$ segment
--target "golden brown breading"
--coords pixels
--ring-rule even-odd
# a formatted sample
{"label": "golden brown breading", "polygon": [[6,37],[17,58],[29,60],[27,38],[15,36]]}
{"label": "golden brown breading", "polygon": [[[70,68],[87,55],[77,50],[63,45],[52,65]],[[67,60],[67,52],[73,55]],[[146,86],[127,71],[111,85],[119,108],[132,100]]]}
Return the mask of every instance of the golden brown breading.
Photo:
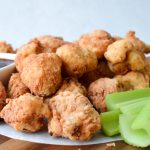
{"label": "golden brown breading", "polygon": [[112,64],[115,64],[120,63],[125,61],[127,53],[132,50],[134,50],[134,46],[133,46],[132,42],[128,41],[130,40],[123,39],[121,40],[119,40],[108,46],[107,50],[104,55],[107,60],[108,61]]}
{"label": "golden brown breading", "polygon": [[138,50],[141,51],[145,53],[149,53],[150,51],[150,45],[145,44],[145,43],[135,36],[135,31],[129,31],[126,35],[126,37],[125,38],[130,40],[135,47],[137,51]]}
{"label": "golden brown breading", "polygon": [[98,58],[102,58],[104,53],[106,50],[109,44],[110,46],[111,42],[112,44],[114,40],[113,39],[109,33],[103,30],[98,30],[94,31],[95,32],[89,34],[85,34],[81,36],[78,42],[80,46],[84,49],[87,49],[95,53],[97,57]]}
{"label": "golden brown breading", "polygon": [[108,65],[111,71],[116,74],[124,74],[128,72],[129,71],[128,68],[129,70],[128,65],[126,60],[125,62],[114,64],[113,64],[109,62],[108,61]]}
{"label": "golden brown breading", "polygon": [[50,109],[52,112],[52,117],[49,121],[48,126],[48,130],[50,134],[56,137],[63,137],[68,138],[72,140],[89,140],[96,132],[100,130],[101,127],[99,114],[98,113],[93,107],[88,98],[79,93],[74,93],[67,91],[66,92],[62,92],[57,95],[53,97],[49,100],[49,105]]}
{"label": "golden brown breading", "polygon": [[146,64],[145,63],[145,57],[143,53],[141,51],[133,50],[134,51],[130,51],[127,56],[124,62],[113,64],[109,62],[108,61],[108,65],[110,69],[110,70],[116,74],[123,74],[127,73],[127,72],[132,70],[133,71],[140,71],[144,70]]}
{"label": "golden brown breading", "polygon": [[44,49],[44,52],[56,52],[56,49],[61,46],[65,43],[62,37],[58,37],[49,35],[43,35],[45,36],[40,36],[36,38],[32,39],[32,41],[36,41],[35,40],[39,41],[39,42]]}
{"label": "golden brown breading", "polygon": [[35,132],[39,130],[43,127],[45,118],[50,118],[51,116],[50,110],[49,109],[47,105],[43,103],[43,99],[37,96],[34,96],[28,93],[23,95],[18,98],[10,100],[8,104],[3,108],[0,114],[1,116],[4,120],[7,123],[18,131],[31,132]]}
{"label": "golden brown breading", "polygon": [[146,68],[146,72],[149,76],[150,79],[150,57],[146,57],[145,59],[146,63],[146,67],[144,68]]}
{"label": "golden brown breading", "polygon": [[149,88],[149,79],[148,75],[140,72],[131,71],[124,75],[119,75],[115,77],[118,82],[118,85],[122,91],[125,91],[138,89]]}
{"label": "golden brown breading", "polygon": [[93,82],[89,85],[88,92],[88,96],[91,102],[94,106],[99,112],[103,112],[107,111],[106,105],[105,103],[105,99],[106,95],[110,93],[117,92],[118,90],[118,84],[116,80],[116,79],[105,78],[101,78]]}
{"label": "golden brown breading", "polygon": [[56,94],[59,94],[60,92],[69,91],[75,93],[80,93],[86,96],[87,94],[86,88],[82,85],[81,86],[81,82],[80,84],[76,78],[68,78],[64,80],[63,81],[63,82],[60,88],[57,92]]}
{"label": "golden brown breading", "polygon": [[135,32],[134,31],[130,31],[127,33],[125,38],[131,41],[135,48],[135,49],[143,52],[145,48],[145,43],[135,36]]}
{"label": "golden brown breading", "polygon": [[5,105],[6,103],[5,99],[6,101],[7,94],[5,88],[0,80],[0,112]]}
{"label": "golden brown breading", "polygon": [[122,39],[122,40],[117,41],[110,45],[104,55],[108,61],[108,63],[110,70],[116,74],[124,74],[131,70],[134,71],[140,71],[144,70],[145,66],[145,59],[144,55],[142,51],[136,49],[135,45],[133,45],[131,41],[126,39]]}
{"label": "golden brown breading", "polygon": [[1,41],[0,42],[0,53],[13,53],[14,52],[13,49],[11,45],[6,43],[7,42]]}
{"label": "golden brown breading", "polygon": [[[21,74],[21,79],[24,84],[30,89],[30,91],[37,95],[42,96],[49,96],[56,92],[56,91],[60,85],[61,81],[61,67],[62,63],[59,57],[54,53],[42,53],[38,55],[35,55],[35,58],[23,68],[23,70]],[[31,56],[32,58],[32,55]],[[30,59],[30,56],[29,57]]]}
{"label": "golden brown breading", "polygon": [[103,77],[108,77],[112,78],[114,75],[114,74],[110,69],[108,66],[107,61],[103,59],[104,60],[99,60],[99,62],[96,69],[87,73],[86,73],[82,76],[80,80],[82,84],[86,86],[86,87],[91,83],[96,80]]}
{"label": "golden brown breading", "polygon": [[30,93],[30,91],[24,84],[23,82],[22,84],[21,78],[19,73],[16,73],[12,74],[12,75],[9,81],[8,88],[8,94],[10,99],[11,97],[11,99],[19,97],[21,95],[25,94],[26,93]]}
{"label": "golden brown breading", "polygon": [[38,54],[42,52],[43,50],[43,48],[40,43],[36,40],[32,41],[22,46],[17,50],[17,54],[15,60],[16,67],[19,72],[21,72],[23,68],[26,63],[25,62],[26,58],[32,54]]}
{"label": "golden brown breading", "polygon": [[150,45],[145,45],[144,53],[150,53]]}
{"label": "golden brown breading", "polygon": [[145,57],[143,53],[143,52],[135,50],[136,51],[130,51],[127,57],[127,61],[129,69],[133,71],[140,71],[144,69],[146,64],[145,63]]}
{"label": "golden brown breading", "polygon": [[71,43],[70,44],[66,44],[61,47],[57,49],[56,53],[61,59],[63,63],[63,68],[68,75],[71,76],[81,76],[85,73],[95,69],[97,66],[97,60],[96,55],[92,52],[86,49],[82,49],[77,45],[79,44]]}

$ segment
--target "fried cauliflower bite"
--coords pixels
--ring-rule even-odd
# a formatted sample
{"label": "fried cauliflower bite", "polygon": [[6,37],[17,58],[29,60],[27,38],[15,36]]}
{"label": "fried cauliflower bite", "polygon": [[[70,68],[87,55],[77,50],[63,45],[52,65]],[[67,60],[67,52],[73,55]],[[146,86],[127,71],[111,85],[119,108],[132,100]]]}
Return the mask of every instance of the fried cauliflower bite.
{"label": "fried cauliflower bite", "polygon": [[122,75],[132,70],[133,71],[140,71],[144,70],[146,64],[145,63],[145,58],[144,54],[140,51],[134,50],[135,51],[130,51],[127,56],[126,60],[123,62],[115,64],[113,64],[109,62],[108,61],[108,65],[110,69],[110,70],[116,74],[122,74]]}
{"label": "fried cauliflower bite", "polygon": [[135,31],[129,31],[126,35],[126,37],[125,38],[130,40],[135,47],[137,51],[138,50],[141,51],[145,53],[149,53],[150,51],[150,45],[145,44],[145,43],[135,36]]}
{"label": "fried cauliflower bite", "polygon": [[63,66],[64,72],[70,76],[75,76],[79,77],[83,75],[85,73],[95,69],[97,66],[97,60],[96,55],[92,52],[86,49],[81,49],[78,45],[74,43],[69,43],[71,44],[66,44],[61,47],[57,49],[56,53],[61,59],[63,63]]}
{"label": "fried cauliflower bite", "polygon": [[1,41],[0,42],[0,53],[13,53],[14,52],[13,49],[11,45],[6,43],[7,42]]}
{"label": "fried cauliflower bite", "polygon": [[145,66],[145,59],[144,55],[142,51],[136,50],[135,46],[133,45],[131,41],[126,39],[122,39],[122,40],[117,41],[110,45],[104,55],[105,55],[105,57],[108,61],[108,63],[110,70],[116,74],[124,74],[131,70],[134,71],[139,71],[144,70]]}
{"label": "fried cauliflower bite", "polygon": [[109,45],[114,42],[114,41],[110,34],[107,32],[103,30],[98,30],[94,31],[95,32],[89,34],[85,34],[81,36],[78,42],[81,47],[81,48],[90,50],[91,51],[95,53],[98,59],[103,57],[104,53],[106,50],[108,46]]}
{"label": "fried cauliflower bite", "polygon": [[49,109],[47,105],[43,103],[43,99],[37,96],[34,96],[28,93],[23,95],[18,98],[10,100],[8,104],[3,108],[0,114],[0,115],[4,120],[6,123],[13,127],[17,131],[31,132],[35,132],[39,130],[43,127],[44,123],[44,119],[47,118],[47,119],[51,117],[51,114]]}
{"label": "fried cauliflower bite", "polygon": [[107,61],[103,59],[104,60],[99,60],[97,67],[95,70],[88,72],[83,75],[80,80],[83,85],[87,86],[85,87],[89,86],[89,84],[98,79],[104,77],[108,77],[112,78],[114,75],[114,74],[110,69],[108,66]]}
{"label": "fried cauliflower bite", "polygon": [[[49,96],[56,92],[56,91],[59,87],[62,79],[61,76],[61,67],[62,63],[59,57],[54,53],[40,53],[42,54],[35,55],[33,60],[24,67],[22,72],[21,75],[21,79],[24,84],[30,89],[30,91],[36,95],[43,96]],[[31,56],[32,58],[32,55]]]}
{"label": "fried cauliflower bite", "polygon": [[123,39],[121,40],[119,40],[108,46],[107,50],[104,55],[107,60],[108,61],[112,64],[116,64],[119,63],[124,62],[124,61],[126,58],[126,56],[129,51],[134,50],[134,46],[133,46],[132,42],[128,41],[130,40]]}
{"label": "fried cauliflower bite", "polygon": [[88,98],[79,93],[75,93],[67,91],[66,92],[62,92],[57,95],[53,97],[49,100],[49,107],[52,112],[52,117],[53,118],[49,119],[48,126],[48,131],[52,136],[59,137],[63,137],[68,138],[72,140],[89,140],[95,133],[99,131],[101,127],[99,114],[98,113],[93,107]]}
{"label": "fried cauliflower bite", "polygon": [[101,78],[91,83],[88,88],[88,96],[90,100],[93,105],[97,110],[97,111],[102,112],[108,111],[107,110],[105,100],[106,95],[110,93],[113,93],[118,91],[118,83],[116,79],[105,78]]}
{"label": "fried cauliflower bite", "polygon": [[75,93],[80,93],[86,96],[87,94],[86,88],[80,83],[78,81],[76,78],[65,78],[67,79],[63,80],[63,82],[60,88],[57,92],[56,94],[59,94],[60,92],[69,91]]}
{"label": "fried cauliflower bite", "polygon": [[37,41],[33,40],[35,41],[32,41],[24,45],[18,49],[17,50],[17,54],[15,60],[16,67],[19,72],[21,72],[26,63],[25,62],[27,57],[31,55],[32,54],[38,54],[42,52],[43,50],[43,48],[40,43],[36,40]]}
{"label": "fried cauliflower bite", "polygon": [[5,105],[6,103],[5,99],[6,101],[7,94],[5,88],[0,80],[0,112]]}
{"label": "fried cauliflower bite", "polygon": [[43,36],[42,36],[32,39],[32,41],[37,41],[35,40],[39,41],[39,42],[44,49],[44,52],[56,52],[56,49],[61,46],[65,43],[62,37],[58,37],[49,35],[45,35]]}
{"label": "fried cauliflower bite", "polygon": [[16,98],[26,93],[30,93],[30,91],[24,84],[24,82],[23,84],[19,73],[16,73],[12,74],[12,75],[9,81],[8,86],[8,94],[9,98],[12,98],[10,99]]}
{"label": "fried cauliflower bite", "polygon": [[149,88],[149,79],[148,75],[141,72],[139,72],[131,71],[124,75],[119,75],[114,78],[118,81],[118,85],[122,91],[133,90],[138,89]]}

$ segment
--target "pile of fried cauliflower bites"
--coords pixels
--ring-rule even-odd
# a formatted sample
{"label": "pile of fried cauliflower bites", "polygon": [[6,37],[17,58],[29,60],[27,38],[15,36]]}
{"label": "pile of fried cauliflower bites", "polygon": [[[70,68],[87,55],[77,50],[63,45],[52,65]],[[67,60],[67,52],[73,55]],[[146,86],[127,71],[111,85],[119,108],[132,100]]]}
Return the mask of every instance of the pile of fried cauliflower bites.
{"label": "pile of fried cauliflower bites", "polygon": [[[145,88],[149,88],[150,80],[150,57],[145,57],[145,53],[150,53],[150,46],[145,44],[145,43],[135,36],[135,32],[131,31],[124,37],[112,36],[107,32],[103,30],[97,30],[92,33],[82,35],[76,42],[65,42],[62,37],[48,36],[43,36],[32,39],[26,44],[17,49],[17,53],[15,61],[17,72],[12,74],[6,89],[0,81],[0,117],[4,119],[4,121],[18,131],[29,132],[35,132],[47,128],[50,135],[56,137],[64,137],[73,140],[88,140],[101,129],[101,123],[99,114],[107,110],[105,102],[105,96],[110,93]],[[10,52],[11,47],[5,43],[0,43],[0,52]]]}

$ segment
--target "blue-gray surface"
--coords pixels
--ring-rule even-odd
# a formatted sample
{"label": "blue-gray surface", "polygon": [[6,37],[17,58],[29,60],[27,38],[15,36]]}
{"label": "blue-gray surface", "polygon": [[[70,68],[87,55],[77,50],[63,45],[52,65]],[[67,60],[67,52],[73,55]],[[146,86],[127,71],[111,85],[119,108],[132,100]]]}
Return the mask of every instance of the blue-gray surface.
{"label": "blue-gray surface", "polygon": [[150,11],[150,0],[133,0],[135,1],[127,0],[28,0],[30,1],[24,0],[0,0],[0,40],[7,40],[10,44],[11,42],[15,48],[26,42],[32,37],[44,34],[50,34],[59,35],[63,36],[66,40],[75,40],[83,33],[90,32],[95,29],[105,29],[109,31],[113,34],[123,35],[129,30],[136,30],[138,36],[142,38],[145,41],[150,43],[150,29],[149,31],[150,23],[150,17],[149,19]]}
{"label": "blue-gray surface", "polygon": [[103,143],[115,141],[121,140],[121,138],[120,136],[110,137],[106,137],[100,133],[97,133],[91,140],[87,141],[81,141],[83,142],[77,141],[72,141],[68,139],[62,138],[54,138],[47,133],[49,132],[44,131],[33,133],[29,133],[17,132],[11,127],[1,122],[0,127],[0,134],[7,136],[11,138],[13,138],[28,141],[39,143],[49,144],[60,145],[87,145]]}

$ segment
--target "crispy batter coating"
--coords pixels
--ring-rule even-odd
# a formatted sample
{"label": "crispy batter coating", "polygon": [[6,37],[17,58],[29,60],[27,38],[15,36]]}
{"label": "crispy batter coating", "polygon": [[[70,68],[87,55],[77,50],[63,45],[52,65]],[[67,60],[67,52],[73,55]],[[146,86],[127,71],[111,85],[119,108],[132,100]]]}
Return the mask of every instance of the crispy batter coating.
{"label": "crispy batter coating", "polygon": [[116,74],[124,74],[128,72],[128,65],[126,61],[125,62],[114,64],[113,64],[109,62],[108,61],[108,65],[110,69],[110,70]]}
{"label": "crispy batter coating", "polygon": [[105,100],[106,95],[110,93],[117,92],[118,90],[118,83],[116,79],[105,78],[101,78],[91,83],[88,88],[88,96],[91,102],[94,106],[99,112],[103,112],[107,111]]}
{"label": "crispy batter coating", "polygon": [[146,70],[146,71],[149,76],[150,79],[150,57],[146,57],[145,62],[146,60],[146,68],[145,66]]}
{"label": "crispy batter coating", "polygon": [[10,100],[8,104],[4,107],[0,114],[1,116],[4,120],[7,123],[18,131],[31,132],[35,132],[39,130],[43,127],[45,118],[50,118],[51,116],[51,115],[50,111],[47,105],[43,103],[43,99],[37,96],[34,96],[28,93],[23,95],[18,98]]}
{"label": "crispy batter coating", "polygon": [[11,45],[6,43],[7,42],[1,41],[0,42],[0,53],[13,53],[14,52],[13,49]]}
{"label": "crispy batter coating", "polygon": [[89,84],[100,78],[104,77],[108,77],[112,78],[114,75],[114,74],[110,69],[108,66],[107,61],[103,59],[104,60],[99,60],[99,62],[96,69],[87,73],[86,73],[82,76],[80,80],[83,85],[87,86],[85,87],[89,86]]}
{"label": "crispy batter coating", "polygon": [[43,50],[43,48],[39,42],[40,41],[35,40],[33,41],[32,41],[22,46],[17,50],[17,54],[15,60],[16,67],[19,72],[21,72],[26,63],[25,62],[26,58],[32,54],[38,54],[42,52]]}
{"label": "crispy batter coating", "polygon": [[134,46],[133,46],[132,42],[128,41],[130,40],[123,39],[121,40],[119,40],[108,46],[107,50],[104,55],[105,57],[110,63],[115,64],[119,63],[124,62],[124,61],[126,58],[127,53],[132,50],[134,50]]}
{"label": "crispy batter coating", "polygon": [[79,40],[79,45],[84,49],[88,49],[96,54],[97,58],[102,58],[109,44],[110,46],[111,42],[112,44],[114,40],[113,39],[109,33],[103,30],[97,30],[92,33],[88,34],[86,34],[82,35]]}
{"label": "crispy batter coating", "polygon": [[145,58],[143,52],[135,50],[136,51],[130,51],[127,57],[127,61],[129,69],[133,71],[139,71],[144,69],[146,64],[145,63]]}
{"label": "crispy batter coating", "polygon": [[145,53],[149,53],[150,51],[150,45],[145,44],[145,43],[135,36],[135,31],[129,31],[126,35],[126,39],[129,39],[135,47],[137,51],[138,50],[139,50]]}
{"label": "crispy batter coating", "polygon": [[26,87],[24,83],[23,84],[19,73],[15,73],[13,74],[12,75],[9,81],[8,88],[8,92],[9,98],[13,99],[19,97],[21,95],[25,94],[26,93],[30,93],[30,90]]}
{"label": "crispy batter coating", "polygon": [[134,46],[136,50],[143,51],[144,51],[145,47],[145,43],[135,36],[135,32],[133,31],[129,31],[126,35],[126,39],[130,40]]}
{"label": "crispy batter coating", "polygon": [[60,92],[69,91],[75,93],[80,93],[86,96],[87,94],[86,88],[80,83],[78,81],[76,78],[68,78],[64,80],[63,81],[63,82],[60,88],[57,92],[56,94],[59,94]]}
{"label": "crispy batter coating", "polygon": [[136,48],[132,43],[131,41],[126,39],[122,39],[122,40],[117,41],[110,45],[104,55],[108,61],[108,63],[110,70],[116,74],[124,74],[131,70],[134,71],[139,71],[144,70],[145,66],[145,59],[144,55],[142,51],[136,49]]}
{"label": "crispy batter coating", "polygon": [[[23,70],[21,74],[21,79],[24,84],[30,89],[30,91],[37,95],[42,96],[49,96],[56,92],[56,91],[60,85],[61,81],[61,67],[62,63],[59,57],[54,53],[42,53],[38,55],[35,55],[35,58],[23,68]],[[32,58],[32,55],[31,56]]]}
{"label": "crispy batter coating", "polygon": [[124,75],[119,75],[115,77],[118,82],[118,85],[122,90],[123,91],[133,90],[138,89],[149,88],[149,79],[148,75],[140,72],[131,71]]}
{"label": "crispy batter coating", "polygon": [[134,50],[135,51],[130,51],[127,56],[125,61],[120,63],[114,64],[113,64],[109,62],[108,61],[108,65],[110,69],[110,70],[116,74],[122,74],[122,75],[132,70],[133,71],[140,71],[144,70],[146,64],[145,63],[145,58],[144,54],[140,51]]}
{"label": "crispy batter coating", "polygon": [[150,53],[150,45],[145,45],[144,53]]}
{"label": "crispy batter coating", "polygon": [[96,132],[100,130],[101,127],[100,122],[100,118],[98,113],[93,107],[88,98],[79,93],[75,93],[67,91],[66,92],[62,92],[55,96],[50,99],[49,104],[50,109],[52,112],[52,119],[49,120],[48,126],[48,130],[50,134],[56,137],[60,137],[59,136],[71,139],[72,140],[89,140]]}
{"label": "crispy batter coating", "polygon": [[95,69],[97,66],[97,60],[96,55],[92,52],[86,49],[81,49],[77,44],[73,43],[72,44],[70,43],[71,44],[66,44],[61,47],[57,49],[56,53],[61,59],[63,63],[63,69],[66,71],[64,72],[70,76],[81,76],[85,73]]}
{"label": "crispy batter coating", "polygon": [[0,80],[0,112],[5,105],[7,103],[5,102],[7,95],[5,88],[2,83]]}
{"label": "crispy batter coating", "polygon": [[35,40],[39,41],[39,42],[44,49],[44,52],[56,52],[56,49],[61,46],[65,43],[62,37],[58,37],[49,35],[43,35],[45,36],[40,36],[36,38],[32,39],[32,41],[37,41]]}

